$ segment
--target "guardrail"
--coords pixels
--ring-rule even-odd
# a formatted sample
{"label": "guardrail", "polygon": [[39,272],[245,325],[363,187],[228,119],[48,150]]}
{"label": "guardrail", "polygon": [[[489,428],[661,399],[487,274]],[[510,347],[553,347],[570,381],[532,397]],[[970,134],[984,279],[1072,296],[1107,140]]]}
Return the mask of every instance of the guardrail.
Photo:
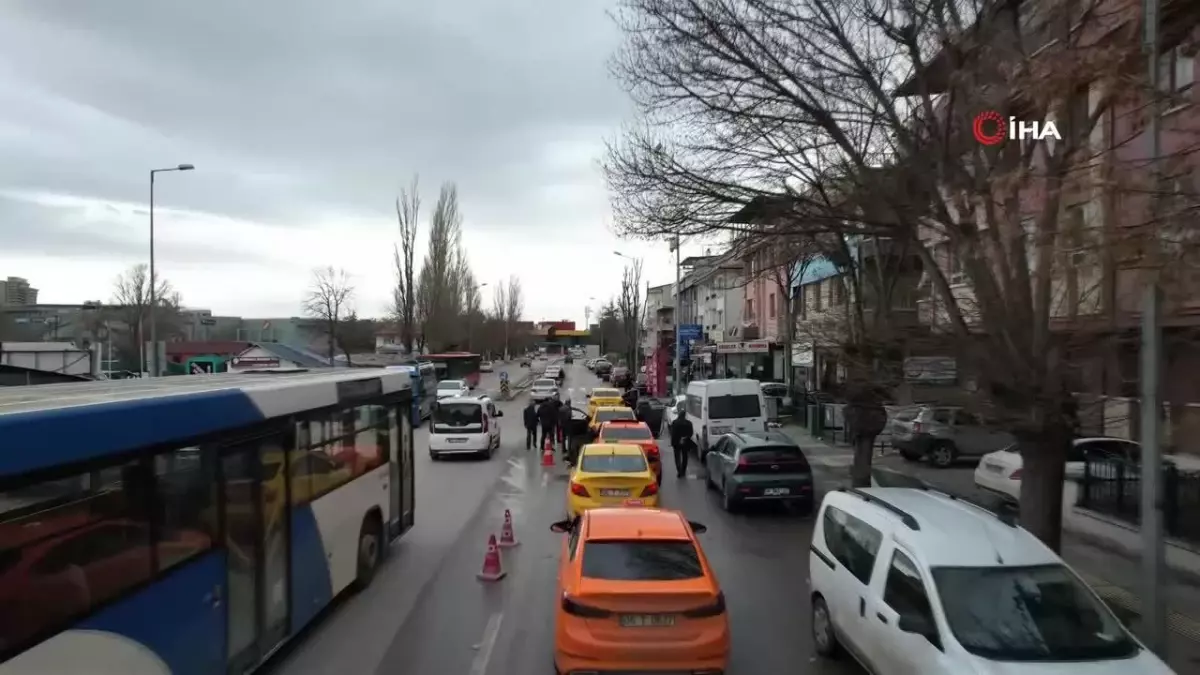
{"label": "guardrail", "polygon": [[[1088,458],[1085,462],[1077,502],[1077,506],[1135,524],[1140,523],[1141,491],[1141,467],[1138,463],[1116,459]],[[1181,470],[1170,462],[1165,462],[1163,467],[1162,496],[1164,528],[1168,536],[1193,542],[1200,542],[1200,473]]]}

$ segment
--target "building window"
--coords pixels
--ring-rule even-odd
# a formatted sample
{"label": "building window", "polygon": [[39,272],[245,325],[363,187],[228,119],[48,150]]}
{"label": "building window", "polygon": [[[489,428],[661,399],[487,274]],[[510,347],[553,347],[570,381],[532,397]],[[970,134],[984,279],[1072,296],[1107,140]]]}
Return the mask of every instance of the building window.
{"label": "building window", "polygon": [[769,318],[776,318],[777,312],[777,307],[776,294],[772,292],[769,295]]}
{"label": "building window", "polygon": [[812,310],[815,312],[822,312],[822,286],[823,282],[818,281],[809,285],[812,295],[811,301]]}
{"label": "building window", "polygon": [[1160,55],[1158,60],[1159,76],[1159,87],[1161,91],[1172,93],[1183,91],[1189,88],[1194,82],[1194,57],[1185,53],[1182,45],[1171,48]]}
{"label": "building window", "polygon": [[754,303],[753,299],[746,299],[746,316],[748,320],[753,321],[754,319]]}

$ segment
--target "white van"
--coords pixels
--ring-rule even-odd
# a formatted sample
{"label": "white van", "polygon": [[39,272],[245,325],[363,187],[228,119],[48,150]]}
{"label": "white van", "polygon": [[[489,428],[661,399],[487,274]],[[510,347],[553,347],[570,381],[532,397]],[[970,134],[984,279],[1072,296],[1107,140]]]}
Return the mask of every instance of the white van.
{"label": "white van", "polygon": [[767,410],[759,381],[751,379],[719,379],[692,382],[687,386],[685,408],[687,417],[693,425],[699,456],[702,460],[719,435],[734,432],[767,431]]}
{"label": "white van", "polygon": [[435,403],[431,420],[429,436],[429,451],[431,459],[436,461],[445,455],[469,454],[490,458],[500,446],[501,430],[498,418],[503,416],[501,411],[497,410],[493,401],[486,397],[462,397],[439,400]]}

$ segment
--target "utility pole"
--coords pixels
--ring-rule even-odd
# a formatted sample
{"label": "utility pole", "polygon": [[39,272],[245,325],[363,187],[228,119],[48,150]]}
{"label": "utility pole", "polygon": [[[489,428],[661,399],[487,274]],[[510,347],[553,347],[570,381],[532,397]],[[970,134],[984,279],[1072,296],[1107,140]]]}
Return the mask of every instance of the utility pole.
{"label": "utility pole", "polygon": [[675,348],[673,368],[673,379],[675,395],[679,394],[682,390],[680,324],[682,313],[680,304],[681,288],[681,274],[680,239],[677,235],[671,245],[671,250],[676,254],[676,280],[674,290],[674,309],[673,313],[675,328]]}
{"label": "utility pole", "polygon": [[[1164,497],[1162,493],[1161,404],[1160,376],[1162,372],[1161,291],[1156,267],[1151,282],[1145,289],[1141,319],[1141,461],[1141,528],[1143,555],[1144,600],[1142,637],[1148,647],[1162,658],[1166,659],[1165,550],[1163,526]],[[1156,194],[1152,199],[1151,213],[1156,216],[1161,213],[1159,191],[1160,186],[1161,132],[1161,98],[1158,62],[1161,49],[1160,26],[1160,0],[1143,0],[1143,7],[1149,90],[1152,96],[1147,131],[1149,144],[1148,161]],[[1152,253],[1161,263],[1161,254],[1154,248]]]}

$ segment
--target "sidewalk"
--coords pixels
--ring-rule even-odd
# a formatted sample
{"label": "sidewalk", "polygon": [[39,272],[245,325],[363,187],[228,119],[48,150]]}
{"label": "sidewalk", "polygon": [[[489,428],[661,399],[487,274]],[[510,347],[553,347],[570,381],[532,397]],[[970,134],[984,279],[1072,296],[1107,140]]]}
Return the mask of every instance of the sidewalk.
{"label": "sidewalk", "polygon": [[[1142,574],[1140,557],[1130,553],[1129,541],[1121,541],[1120,531],[1132,528],[1111,525],[1100,527],[1087,525],[1085,521],[1097,518],[1069,518],[1064,508],[1064,527],[1061,555],[1125,621],[1134,632],[1138,633]],[[1169,551],[1168,585],[1165,590],[1168,606],[1168,663],[1179,673],[1200,672],[1200,566],[1194,567],[1192,560],[1181,561],[1189,552]],[[831,444],[810,436],[806,428],[786,425],[780,429],[801,447],[813,468],[816,482],[830,486],[847,483],[853,456],[851,447]],[[974,486],[973,468],[933,469],[922,463],[905,462],[894,454],[875,454],[873,466],[920,479],[931,486],[970,499],[982,496]]]}

